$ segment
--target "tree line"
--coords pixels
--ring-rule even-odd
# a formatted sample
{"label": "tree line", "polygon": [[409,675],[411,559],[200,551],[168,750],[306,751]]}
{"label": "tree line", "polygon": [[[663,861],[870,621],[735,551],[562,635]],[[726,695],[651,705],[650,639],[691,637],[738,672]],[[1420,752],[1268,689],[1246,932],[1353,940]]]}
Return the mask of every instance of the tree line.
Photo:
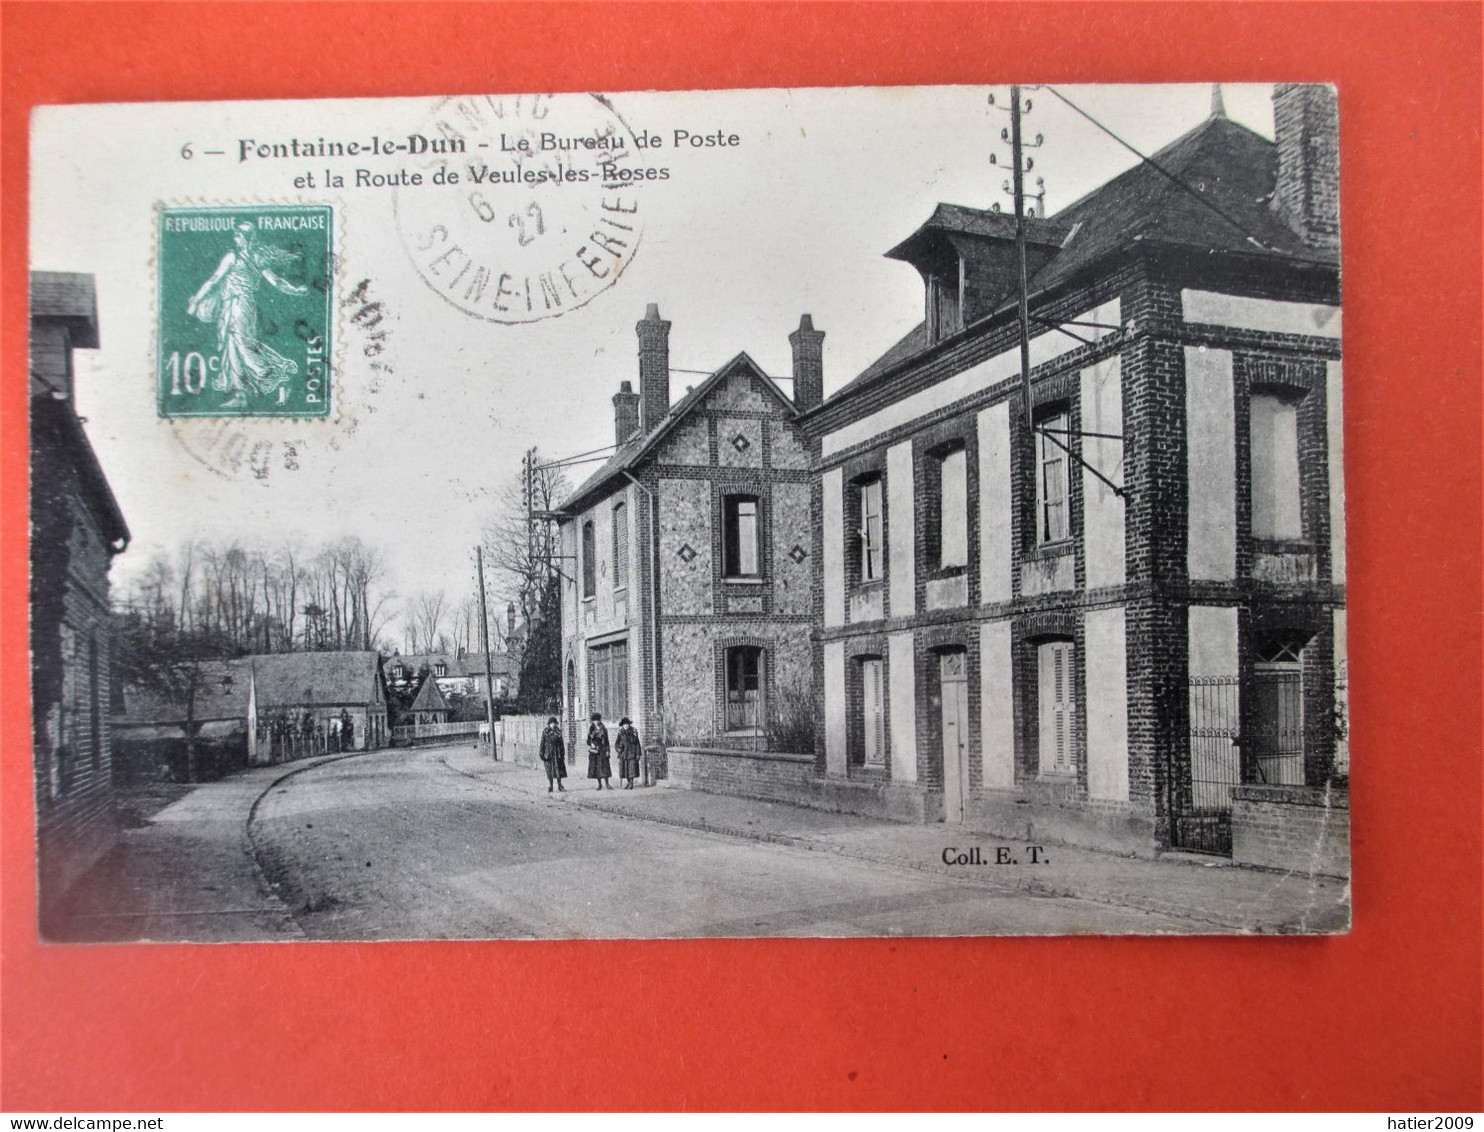
{"label": "tree line", "polygon": [[186,541],[173,556],[157,553],[120,596],[120,615],[137,620],[156,634],[211,642],[219,654],[376,650],[394,609],[383,550],[350,536],[313,548],[286,541],[275,547],[247,547],[238,542]]}

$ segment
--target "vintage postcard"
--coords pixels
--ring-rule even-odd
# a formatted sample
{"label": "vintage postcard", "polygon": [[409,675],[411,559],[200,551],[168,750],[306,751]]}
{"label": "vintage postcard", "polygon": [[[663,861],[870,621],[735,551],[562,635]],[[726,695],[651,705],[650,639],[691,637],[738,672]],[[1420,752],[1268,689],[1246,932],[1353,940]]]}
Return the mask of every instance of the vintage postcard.
{"label": "vintage postcard", "polygon": [[1338,99],[1329,85],[1199,86],[1032,86],[521,94],[390,100],[41,107],[32,117],[30,358],[33,720],[41,936],[52,942],[1344,932],[1350,919]]}

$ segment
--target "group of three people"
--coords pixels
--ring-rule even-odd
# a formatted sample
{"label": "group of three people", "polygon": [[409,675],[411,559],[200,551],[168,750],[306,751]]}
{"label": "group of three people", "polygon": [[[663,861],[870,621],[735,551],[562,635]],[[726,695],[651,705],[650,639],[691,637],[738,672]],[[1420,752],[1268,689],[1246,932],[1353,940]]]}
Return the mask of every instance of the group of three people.
{"label": "group of three people", "polygon": [[[597,780],[597,789],[613,789],[611,782],[612,772],[609,737],[600,713],[591,714],[587,737],[588,759],[587,778]],[[565,789],[561,782],[567,775],[564,738],[557,717],[550,717],[540,740],[539,754],[548,778],[548,791]],[[624,780],[624,789],[632,789],[639,774],[641,746],[639,737],[630,719],[625,716],[619,724],[615,750],[619,764],[619,775]]]}

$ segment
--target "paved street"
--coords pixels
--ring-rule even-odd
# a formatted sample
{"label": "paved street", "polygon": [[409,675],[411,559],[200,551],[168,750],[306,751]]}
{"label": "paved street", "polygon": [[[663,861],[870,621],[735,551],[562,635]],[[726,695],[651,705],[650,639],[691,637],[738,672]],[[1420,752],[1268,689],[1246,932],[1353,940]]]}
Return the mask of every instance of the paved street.
{"label": "paved street", "polygon": [[586,806],[592,784],[574,780],[567,795],[547,795],[535,770],[502,766],[476,778],[457,769],[444,749],[385,752],[310,769],[275,787],[258,807],[251,836],[267,876],[307,937],[340,939],[401,938],[721,936],[1036,933],[1106,930],[1141,932],[1179,929],[1175,920],[1073,900],[991,892],[980,884],[810,850],[697,831],[611,814]]}
{"label": "paved street", "polygon": [[[1232,868],[1214,861],[1138,860],[1050,845],[1034,865],[1030,848],[961,827],[909,825],[666,787],[597,793],[586,780],[570,779],[566,794],[549,795],[539,769],[494,761],[467,744],[325,758],[253,770],[201,786],[173,788],[78,887],[59,938],[85,940],[387,939],[1125,933],[1343,931],[1348,915],[1348,887],[1337,879]],[[950,846],[962,857],[977,852],[976,864],[944,863]]]}

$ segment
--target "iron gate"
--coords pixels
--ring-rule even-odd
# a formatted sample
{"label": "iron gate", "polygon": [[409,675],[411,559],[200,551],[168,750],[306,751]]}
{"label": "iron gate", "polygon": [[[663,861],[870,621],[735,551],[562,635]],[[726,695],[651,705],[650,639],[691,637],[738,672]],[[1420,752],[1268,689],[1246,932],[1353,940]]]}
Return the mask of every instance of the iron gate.
{"label": "iron gate", "polygon": [[1232,788],[1241,782],[1240,719],[1239,676],[1201,676],[1189,680],[1189,775],[1172,775],[1171,793],[1172,843],[1179,849],[1230,856],[1232,849],[1231,820]]}

